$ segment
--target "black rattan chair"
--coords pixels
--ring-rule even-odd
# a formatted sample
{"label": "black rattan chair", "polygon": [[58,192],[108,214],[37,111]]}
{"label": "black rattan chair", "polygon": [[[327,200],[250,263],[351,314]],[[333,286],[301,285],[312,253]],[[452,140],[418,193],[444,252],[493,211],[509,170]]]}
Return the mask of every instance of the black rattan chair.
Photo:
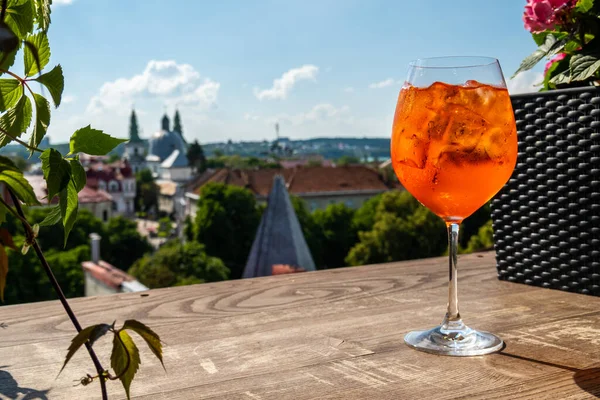
{"label": "black rattan chair", "polygon": [[517,123],[519,143],[519,154],[516,168],[509,182],[491,203],[498,276],[503,280],[599,296],[600,290],[600,89],[585,88],[554,91],[511,96]]}

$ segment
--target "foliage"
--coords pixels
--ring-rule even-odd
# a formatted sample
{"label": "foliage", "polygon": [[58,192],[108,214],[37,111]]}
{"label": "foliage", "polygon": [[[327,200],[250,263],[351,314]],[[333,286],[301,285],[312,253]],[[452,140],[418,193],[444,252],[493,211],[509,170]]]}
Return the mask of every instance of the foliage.
{"label": "foliage", "polygon": [[172,222],[170,218],[168,217],[164,217],[159,219],[158,236],[164,238],[170,237],[173,230],[172,226]]}
{"label": "foliage", "polygon": [[483,206],[462,222],[460,226],[460,230],[459,245],[463,247],[467,246],[469,241],[474,235],[478,235],[478,232],[482,226],[484,226],[491,218],[491,209],[489,201]]}
{"label": "foliage", "polygon": [[406,191],[400,192],[393,191],[383,194],[377,207],[375,215],[373,228],[369,231],[359,232],[359,241],[350,251],[345,261],[350,265],[360,265],[396,261],[442,255],[446,247],[446,231],[443,221],[424,207]]}
{"label": "foliage", "polygon": [[157,186],[150,170],[146,169],[136,172],[136,196],[134,201],[136,209],[135,211],[147,213],[155,212],[158,208],[158,203],[159,187]]}
{"label": "foliage", "polygon": [[192,144],[189,145],[187,152],[187,156],[189,164],[192,167],[198,172],[204,172],[207,167],[207,161],[202,147],[196,139]]}
{"label": "foliage", "polygon": [[[0,85],[0,148],[13,142],[29,150],[30,154],[40,153],[43,174],[48,190],[48,204],[58,195],[58,205],[45,210],[46,215],[41,223],[56,231],[53,227],[62,222],[61,234],[39,239],[41,229],[37,224],[31,225],[22,210],[21,202],[27,205],[40,205],[33,190],[23,175],[23,171],[8,158],[0,156],[0,181],[8,190],[12,203],[0,196],[0,223],[6,222],[7,212],[17,218],[22,225],[22,233],[16,240],[22,247],[23,256],[17,254],[13,236],[8,229],[0,230],[0,298],[4,295],[10,262],[22,279],[14,288],[10,284],[6,295],[18,296],[28,291],[32,298],[44,295],[50,287],[59,285],[47,262],[54,264],[56,277],[67,283],[65,290],[69,294],[79,292],[80,286],[72,283],[75,278],[82,282],[81,270],[78,265],[90,250],[84,245],[76,247],[68,240],[78,215],[78,194],[86,185],[86,175],[77,154],[105,155],[125,140],[115,138],[90,126],[79,129],[71,135],[68,154],[64,155],[54,148],[42,150],[38,148],[47,132],[51,117],[50,103],[42,94],[34,92],[33,88],[39,86],[39,91],[49,93],[56,108],[60,105],[64,86],[62,67],[57,65],[48,70],[51,53],[47,32],[50,22],[51,0],[4,0],[0,5]],[[107,397],[104,381],[108,379],[120,379],[129,398],[129,386],[137,369],[135,344],[125,334],[118,342],[122,347],[114,346],[111,360],[122,360],[112,364],[118,376],[110,378],[102,368],[91,346],[87,349],[95,363],[98,375],[81,380],[89,383],[96,378],[100,379],[103,399]],[[75,349],[70,349],[67,359],[86,342],[91,344],[108,329],[95,327],[83,329],[74,339]],[[62,252],[49,250],[45,258],[38,242],[56,242],[57,237],[67,250]],[[35,272],[41,263],[47,281],[27,280],[26,271]],[[59,289],[57,293],[71,321],[79,329],[79,324]],[[22,55],[22,74],[11,70],[18,54]],[[139,322],[137,327],[158,340],[158,336]],[[127,322],[121,330],[115,332],[114,325],[110,327],[117,337],[127,328]],[[30,132],[28,143],[21,139],[22,134]],[[16,224],[7,223],[6,227],[17,230]],[[161,347],[152,350],[160,356]],[[35,254],[27,251],[31,247],[35,247]],[[40,263],[33,260],[36,255]]]}
{"label": "foliage", "polygon": [[375,222],[375,218],[376,212],[382,197],[382,195],[378,195],[371,198],[364,202],[362,206],[355,212],[353,219],[353,224],[357,232],[371,230]]}
{"label": "foliage", "polygon": [[137,118],[135,111],[136,110],[132,110],[130,118],[129,133],[129,137],[131,141],[139,141],[140,139],[139,134],[139,130]]}
{"label": "foliage", "polygon": [[344,155],[336,160],[335,164],[338,166],[344,166],[356,164],[360,164],[361,162],[360,158],[356,156]]}
{"label": "foliage", "polygon": [[300,225],[314,262],[317,268],[321,269],[324,263],[323,260],[323,254],[324,246],[321,228],[315,221],[313,214],[311,214],[303,200],[295,196],[290,196],[291,202]]}
{"label": "foliage", "polygon": [[275,168],[273,169],[281,168],[281,166],[278,162],[266,160],[255,157],[243,157],[239,155],[216,155],[218,152],[214,151],[215,156],[211,157],[206,160],[206,168],[222,168],[245,169],[258,169]]}
{"label": "foliage", "polygon": [[202,188],[198,202],[194,228],[196,241],[204,244],[208,254],[220,258],[231,271],[231,278],[236,279],[241,277],[257,229],[260,221],[260,214],[254,196],[249,190],[235,186],[213,183],[209,183]]}
{"label": "foliage", "polygon": [[145,254],[152,251],[152,247],[148,241],[140,235],[137,229],[137,223],[121,216],[117,216],[109,220],[104,230],[104,234],[106,238],[104,241],[106,249],[103,252],[103,259],[121,269],[127,271],[131,265]]}
{"label": "foliage", "polygon": [[488,220],[485,224],[480,227],[477,234],[472,236],[469,241],[467,247],[461,252],[466,253],[470,253],[478,251],[487,250],[493,249],[494,243],[493,239],[493,235],[492,220]]}
{"label": "foliage", "polygon": [[593,0],[528,0],[523,17],[525,28],[531,32],[534,40],[539,47],[531,55],[524,59],[514,75],[532,68],[545,57],[551,60],[546,64],[542,90],[547,90],[567,87],[588,85],[600,78],[600,21],[600,2]]}
{"label": "foliage", "polygon": [[147,255],[136,262],[129,272],[145,285],[151,288],[167,287],[186,284],[219,281],[228,279],[230,271],[219,258],[209,256],[202,244],[193,241],[182,244],[174,240],[168,242],[152,255]]}
{"label": "foliage", "polygon": [[322,265],[326,268],[334,268],[346,266],[345,259],[349,251],[357,241],[357,232],[353,220],[356,211],[341,203],[339,204],[331,204],[324,210],[316,210],[313,214],[316,225],[319,227],[322,238],[322,248],[326,249],[322,254]]}

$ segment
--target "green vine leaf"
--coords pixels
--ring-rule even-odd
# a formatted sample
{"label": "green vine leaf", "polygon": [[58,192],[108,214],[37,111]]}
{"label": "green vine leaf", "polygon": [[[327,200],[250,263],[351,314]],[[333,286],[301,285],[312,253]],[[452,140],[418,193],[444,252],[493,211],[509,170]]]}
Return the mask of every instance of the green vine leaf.
{"label": "green vine leaf", "polygon": [[[29,141],[29,145],[33,147],[37,147],[41,142],[43,138],[46,134],[50,121],[50,106],[48,101],[42,96],[36,93],[33,94],[36,111],[36,122],[31,136]],[[33,154],[33,150],[30,150],[30,153]]]}
{"label": "green vine leaf", "polygon": [[64,78],[61,65],[57,65],[50,71],[39,76],[33,80],[38,82],[44,85],[49,91],[56,108],[61,104],[61,99],[64,88]]}
{"label": "green vine leaf", "polygon": [[546,35],[544,44],[543,44],[530,55],[524,59],[519,67],[516,71],[511,78],[513,78],[519,73],[530,69],[534,66],[541,60],[545,57],[549,57],[554,55],[561,51],[564,48],[566,41],[565,39],[559,40],[552,34]]}
{"label": "green vine leaf", "polygon": [[78,206],[78,192],[75,187],[73,181],[69,179],[69,182],[65,189],[60,192],[60,199],[59,203],[64,230],[64,246],[66,246],[69,234],[77,218]]}
{"label": "green vine leaf", "polygon": [[34,0],[35,10],[35,18],[40,29],[46,32],[48,28],[51,21],[50,22],[51,7],[50,9],[51,0]]}
{"label": "green vine leaf", "polygon": [[49,204],[55,196],[66,188],[71,178],[71,168],[69,162],[63,158],[61,154],[56,150],[51,148],[44,151],[39,158],[41,159],[43,175],[47,183],[48,199]]}
{"label": "green vine leaf", "polygon": [[0,245],[0,300],[4,303],[4,292],[6,285],[6,280],[8,272],[8,256],[4,247],[4,246]]}
{"label": "green vine leaf", "polygon": [[33,29],[33,9],[30,0],[21,0],[19,1],[12,1],[7,8],[5,18],[6,23],[18,37],[20,39],[24,39]]}
{"label": "green vine leaf", "polygon": [[[48,63],[50,59],[50,47],[46,33],[42,31],[27,37],[25,41],[29,42],[31,46],[25,46],[24,51],[24,69],[26,77],[32,76],[40,72]],[[37,50],[37,57],[32,51]]]}
{"label": "green vine leaf", "polygon": [[130,385],[139,367],[140,362],[139,351],[129,334],[123,330],[118,330],[115,334],[113,342],[113,347],[111,357],[111,366],[121,381],[126,392],[127,398],[130,399]]}
{"label": "green vine leaf", "polygon": [[40,205],[31,186],[21,171],[16,171],[7,169],[0,172],[0,182],[4,183],[11,188],[16,196],[23,202],[28,205]]}
{"label": "green vine leaf", "polygon": [[20,172],[20,171],[16,166],[13,161],[9,158],[4,156],[0,156],[0,172],[2,172],[6,170],[10,170]]}
{"label": "green vine leaf", "polygon": [[70,159],[69,161],[71,169],[71,176],[75,187],[78,192],[82,190],[86,186],[87,179],[85,170],[82,165],[79,161],[74,159]]}
{"label": "green vine leaf", "polygon": [[598,53],[593,53],[583,54],[579,53],[581,54],[576,54],[571,57],[570,66],[570,77],[571,81],[582,81],[587,79],[593,76],[600,67],[600,60]]}
{"label": "green vine leaf", "polygon": [[[8,70],[12,67],[16,59],[16,55],[18,52],[20,45],[20,43],[18,43],[17,47],[13,50],[7,53],[3,52],[0,52],[0,60],[4,60],[0,63],[0,69],[7,71]],[[0,22],[0,28],[2,24]],[[1,27],[0,30],[1,32]]]}
{"label": "green vine leaf", "polygon": [[83,345],[89,340],[91,346],[97,340],[108,332],[113,326],[106,324],[98,324],[87,327],[79,332],[72,340],[70,345],[63,365],[58,375],[63,371],[67,364],[73,356],[79,349]]}
{"label": "green vine leaf", "polygon": [[91,155],[105,155],[121,143],[127,142],[127,139],[120,139],[112,137],[99,130],[93,129],[89,124],[88,126],[77,130],[70,138],[70,154],[80,153],[85,153]]}
{"label": "green vine leaf", "polygon": [[61,209],[60,204],[56,206],[51,208],[49,212],[45,217],[39,224],[41,226],[51,226],[56,224],[60,222],[62,217],[61,214]]}
{"label": "green vine leaf", "polygon": [[3,112],[10,108],[14,107],[24,94],[23,86],[18,80],[14,79],[0,79],[0,112]]}
{"label": "green vine leaf", "polygon": [[581,13],[586,13],[593,8],[594,4],[594,0],[578,0],[576,6],[575,10]]}
{"label": "green vine leaf", "polygon": [[143,338],[153,353],[160,361],[163,367],[166,371],[163,361],[162,354],[162,344],[159,335],[154,332],[154,331],[144,324],[136,320],[126,320],[122,328],[124,330],[129,329],[135,332]]}
{"label": "green vine leaf", "polygon": [[32,106],[28,96],[22,96],[14,107],[10,109],[0,117],[0,147],[4,146],[12,141],[12,139],[1,131],[4,131],[15,137],[20,137],[22,133],[24,133],[30,125],[32,117]]}

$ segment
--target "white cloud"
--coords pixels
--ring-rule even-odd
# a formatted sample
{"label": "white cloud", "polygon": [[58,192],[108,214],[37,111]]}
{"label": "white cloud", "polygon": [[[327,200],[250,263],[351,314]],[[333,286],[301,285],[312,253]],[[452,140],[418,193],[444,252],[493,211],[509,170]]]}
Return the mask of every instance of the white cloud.
{"label": "white cloud", "polygon": [[509,80],[507,83],[507,87],[510,94],[515,94],[532,92],[536,92],[539,90],[539,86],[535,86],[543,81],[543,73],[529,70],[521,73],[514,78]]}
{"label": "white cloud", "polygon": [[74,0],[54,0],[52,3],[53,6],[68,5],[72,4]]}
{"label": "white cloud", "polygon": [[346,87],[345,89],[344,87],[344,92],[349,93],[353,93],[355,91],[354,87]]}
{"label": "white cloud", "polygon": [[206,108],[213,105],[216,101],[220,84],[207,78],[201,81],[199,72],[188,64],[179,64],[172,60],[163,61],[151,60],[147,65],[143,72],[128,78],[120,78],[114,81],[104,83],[97,94],[92,97],[87,107],[87,113],[96,114],[106,111],[127,112],[136,98],[160,98],[168,104],[180,104],[195,105]]}
{"label": "white cloud", "polygon": [[317,123],[327,121],[331,121],[342,122],[350,120],[349,112],[350,110],[348,106],[335,107],[334,105],[327,103],[321,103],[316,105],[306,112],[294,114],[280,114],[275,116],[264,118],[265,121],[270,124],[277,122],[281,122],[296,126],[308,123]]}
{"label": "white cloud", "polygon": [[274,80],[272,88],[261,90],[255,87],[254,92],[255,96],[260,100],[267,99],[283,99],[287,98],[288,93],[292,90],[296,83],[301,80],[312,80],[314,81],[319,69],[317,66],[311,65],[304,65],[300,67],[291,69],[284,73],[281,77]]}
{"label": "white cloud", "polygon": [[260,120],[261,117],[257,115],[250,113],[245,113],[244,116],[244,120],[251,121],[256,121]]}
{"label": "white cloud", "polygon": [[393,85],[397,83],[394,79],[390,78],[386,79],[386,80],[374,83],[369,84],[369,88],[374,89],[378,89],[387,87]]}
{"label": "white cloud", "polygon": [[61,104],[64,105],[71,103],[73,103],[77,98],[76,96],[70,95],[63,95],[61,99]]}

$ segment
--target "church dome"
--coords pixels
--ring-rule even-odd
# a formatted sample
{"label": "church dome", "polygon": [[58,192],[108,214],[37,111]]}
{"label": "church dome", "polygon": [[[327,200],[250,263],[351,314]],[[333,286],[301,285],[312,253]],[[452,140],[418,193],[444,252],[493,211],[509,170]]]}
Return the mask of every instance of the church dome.
{"label": "church dome", "polygon": [[187,146],[181,135],[179,133],[169,130],[168,117],[163,117],[161,130],[153,134],[149,141],[148,156],[155,156],[159,158],[161,162],[168,158],[176,149],[183,155],[187,154]]}

